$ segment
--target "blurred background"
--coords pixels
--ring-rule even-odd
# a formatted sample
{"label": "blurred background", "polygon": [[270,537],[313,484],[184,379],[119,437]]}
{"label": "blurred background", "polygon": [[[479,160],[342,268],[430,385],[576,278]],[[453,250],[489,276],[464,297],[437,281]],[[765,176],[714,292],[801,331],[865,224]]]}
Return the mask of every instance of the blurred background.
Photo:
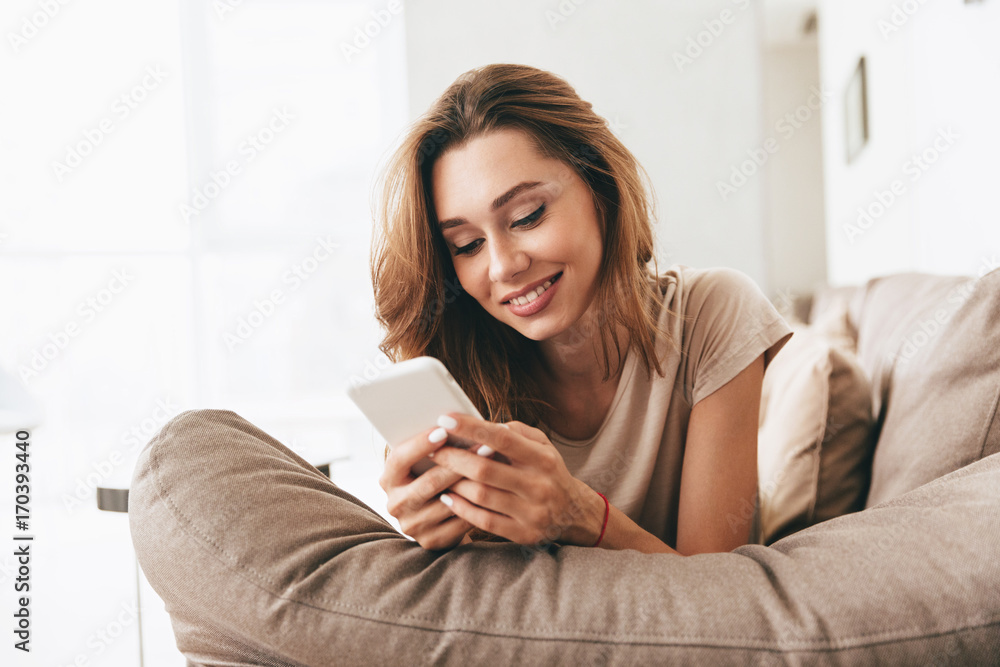
{"label": "blurred background", "polygon": [[235,410],[314,463],[329,463],[333,480],[388,517],[378,479],[383,444],[343,393],[352,378],[383,365],[368,268],[373,179],[406,128],[462,71],[491,62],[518,62],[547,69],[570,81],[645,166],[655,186],[659,265],[730,266],[749,274],[779,306],[822,284],[847,285],[901,270],[976,276],[1000,265],[1000,226],[995,199],[1000,130],[1000,0],[880,0],[514,0],[492,4],[439,0],[164,0],[160,2],[8,0],[1,11],[0,86],[6,96],[0,110],[0,436],[8,463],[0,476],[12,524],[0,554],[0,606],[9,620],[15,605],[14,509],[15,431],[30,431],[31,654],[16,651],[8,633],[0,663],[22,665],[139,665],[183,665],[161,603],[136,570],[125,514],[98,510],[97,488],[127,489],[135,456],[167,420],[185,409],[212,407]]}

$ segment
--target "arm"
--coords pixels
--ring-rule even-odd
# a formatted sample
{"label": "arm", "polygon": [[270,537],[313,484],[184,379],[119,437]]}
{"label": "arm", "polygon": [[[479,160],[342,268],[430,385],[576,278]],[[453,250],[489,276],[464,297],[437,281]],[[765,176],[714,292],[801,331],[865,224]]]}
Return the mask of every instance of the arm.
{"label": "arm", "polygon": [[[614,550],[632,549],[643,553],[671,553],[679,555],[683,555],[641,527],[611,504],[609,513],[608,522],[604,537],[599,547]],[[603,518],[604,501],[595,492],[594,495],[601,510],[601,518]]]}
{"label": "arm", "polygon": [[[707,552],[727,552],[748,541],[757,476],[756,452],[759,403],[764,367],[762,354],[735,378],[691,408],[681,480],[677,551],[650,534],[613,506],[609,510],[608,524],[600,546],[609,549],[632,549],[645,553],[674,553],[685,555]],[[556,451],[540,431],[512,421],[515,433],[480,420],[458,415],[456,434],[477,442],[486,442],[513,460],[514,467],[537,458],[546,462],[540,465],[526,465],[522,475],[511,475],[506,465],[481,458],[464,451],[444,448],[436,453],[436,461],[467,478],[452,486],[452,511],[471,524],[525,545],[539,540],[557,516],[573,518],[572,523],[559,523],[560,542],[585,546],[595,543],[603,522],[605,502],[585,484],[569,475]],[[543,489],[538,498],[531,498],[538,489]],[[533,515],[534,520],[514,519]],[[539,513],[539,506],[549,506]],[[555,484],[538,483],[555,480]]]}
{"label": "arm", "polygon": [[[633,549],[645,553],[676,553],[682,555],[712,552],[727,552],[748,542],[754,499],[757,488],[757,444],[758,414],[764,369],[763,356],[760,356],[732,380],[693,406],[689,422],[682,470],[678,523],[677,550],[673,549],[635,523],[612,505],[606,531],[600,547],[611,549]],[[602,510],[604,501],[594,494]]]}
{"label": "arm", "polygon": [[764,370],[763,354],[728,383],[693,406],[689,422],[681,477],[677,545],[679,551],[687,555],[706,552],[725,552],[747,543],[751,527],[755,495],[757,491],[757,441],[759,410]]}

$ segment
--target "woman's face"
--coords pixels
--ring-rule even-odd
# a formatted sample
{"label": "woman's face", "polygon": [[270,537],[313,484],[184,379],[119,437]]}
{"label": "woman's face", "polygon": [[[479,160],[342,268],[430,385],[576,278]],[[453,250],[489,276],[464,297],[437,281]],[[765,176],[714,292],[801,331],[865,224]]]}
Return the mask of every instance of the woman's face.
{"label": "woman's face", "polygon": [[580,320],[593,302],[602,255],[602,241],[598,217],[589,187],[568,164],[541,156],[523,131],[505,128],[471,140],[462,147],[449,150],[437,160],[432,171],[432,192],[437,218],[462,287],[490,314],[536,342],[555,338]]}

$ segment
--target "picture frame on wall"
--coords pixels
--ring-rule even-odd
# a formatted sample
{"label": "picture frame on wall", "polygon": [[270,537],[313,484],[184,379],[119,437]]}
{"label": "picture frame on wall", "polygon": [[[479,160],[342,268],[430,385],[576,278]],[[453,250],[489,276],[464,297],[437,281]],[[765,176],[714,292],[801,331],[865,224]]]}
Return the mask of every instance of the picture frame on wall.
{"label": "picture frame on wall", "polygon": [[844,95],[845,113],[845,123],[846,155],[848,164],[852,163],[862,151],[869,138],[866,62],[865,57],[861,56],[848,84]]}

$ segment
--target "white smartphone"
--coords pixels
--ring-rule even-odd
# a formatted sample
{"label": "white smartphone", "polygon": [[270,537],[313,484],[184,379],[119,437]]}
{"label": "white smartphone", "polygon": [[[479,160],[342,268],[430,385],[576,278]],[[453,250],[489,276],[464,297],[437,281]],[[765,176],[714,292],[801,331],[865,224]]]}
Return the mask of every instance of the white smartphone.
{"label": "white smartphone", "polygon": [[[391,448],[424,430],[435,427],[439,416],[448,413],[468,414],[482,419],[479,412],[440,360],[426,355],[393,364],[374,379],[353,382],[346,392]],[[413,466],[412,473],[417,476],[436,464],[430,459],[425,458]],[[464,445],[450,438],[448,444],[454,446]]]}

